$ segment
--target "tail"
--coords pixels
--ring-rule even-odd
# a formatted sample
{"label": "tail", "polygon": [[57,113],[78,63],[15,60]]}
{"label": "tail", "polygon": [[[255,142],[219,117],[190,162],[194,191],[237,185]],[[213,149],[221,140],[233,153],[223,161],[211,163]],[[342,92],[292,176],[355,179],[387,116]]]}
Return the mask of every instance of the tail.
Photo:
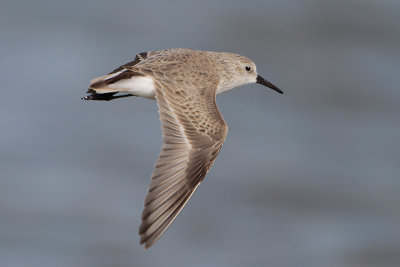
{"label": "tail", "polygon": [[110,93],[125,92],[130,90],[130,88],[124,88],[124,86],[121,86],[120,82],[132,78],[136,73],[126,69],[122,69],[122,70],[112,73],[96,78],[92,80],[89,86],[89,89],[87,93],[95,92],[98,93]]}
{"label": "tail", "polygon": [[121,81],[132,78],[134,72],[124,69],[113,73],[111,73],[92,80],[90,84],[87,93],[91,95],[89,95],[80,99],[87,100],[103,100],[107,101],[118,98],[130,96],[133,96],[132,91],[125,95],[113,96],[120,92],[126,92],[130,91],[130,88],[126,88],[119,83]]}
{"label": "tail", "polygon": [[[134,60],[119,67],[108,74],[91,80],[87,93],[91,95],[81,98],[87,100],[109,100],[126,96],[135,95],[132,90],[137,84],[135,83],[133,78],[139,77],[144,75],[135,71],[133,67],[137,64],[145,59],[154,52],[144,52],[136,55],[136,57]],[[115,96],[113,95],[119,92],[123,92],[128,93],[128,95],[120,96]]]}
{"label": "tail", "polygon": [[[107,101],[117,98],[114,95],[121,91],[121,90],[122,89],[115,86],[112,86],[116,83],[115,78],[121,75],[122,71],[123,70],[112,73],[91,80],[88,91],[86,93],[91,95],[89,95],[80,99],[87,100],[103,100]],[[126,96],[130,96],[130,93],[129,95]]]}
{"label": "tail", "polygon": [[[143,75],[126,69],[122,69],[122,70],[102,76],[98,78],[93,79],[90,84],[87,93],[91,95],[89,95],[80,99],[87,100],[104,100],[108,101],[113,99],[130,96],[136,96],[132,90],[132,78],[138,76],[145,76]],[[124,92],[128,94],[115,96],[114,95],[120,92]]]}

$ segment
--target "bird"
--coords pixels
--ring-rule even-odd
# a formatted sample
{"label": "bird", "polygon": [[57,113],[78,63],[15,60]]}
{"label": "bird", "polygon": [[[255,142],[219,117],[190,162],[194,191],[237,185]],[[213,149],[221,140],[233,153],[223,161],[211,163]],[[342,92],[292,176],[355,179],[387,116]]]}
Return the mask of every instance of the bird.
{"label": "bird", "polygon": [[176,48],[163,50],[138,53],[134,60],[119,67],[108,74],[92,80],[84,100],[92,100],[107,101],[132,96],[143,97],[157,101],[162,131],[163,144],[152,174],[142,213],[142,222],[139,228],[140,242],[147,249],[153,245],[163,234],[181,211],[212,166],[225,140],[228,130],[227,125],[220,112],[216,102],[216,95],[246,84],[257,83],[265,86],[281,94],[284,92],[270,82],[258,75],[255,63],[246,57],[235,53],[193,50],[185,48]]}

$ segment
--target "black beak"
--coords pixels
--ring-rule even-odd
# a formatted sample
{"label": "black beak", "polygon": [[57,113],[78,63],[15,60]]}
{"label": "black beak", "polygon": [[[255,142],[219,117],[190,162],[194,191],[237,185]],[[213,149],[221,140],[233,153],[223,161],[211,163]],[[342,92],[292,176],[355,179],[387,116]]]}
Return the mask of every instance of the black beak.
{"label": "black beak", "polygon": [[258,74],[256,81],[258,83],[268,87],[272,89],[273,90],[277,91],[278,93],[283,94],[283,91],[281,90],[273,84],[270,82],[266,80],[259,75]]}

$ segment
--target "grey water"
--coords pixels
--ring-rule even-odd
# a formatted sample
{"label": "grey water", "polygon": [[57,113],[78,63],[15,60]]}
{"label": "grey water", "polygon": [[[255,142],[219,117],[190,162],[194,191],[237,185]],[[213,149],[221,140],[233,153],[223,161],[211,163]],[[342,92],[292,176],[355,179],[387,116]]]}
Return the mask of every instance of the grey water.
{"label": "grey water", "polygon": [[[0,7],[0,266],[342,266],[400,266],[400,89],[398,80],[400,67],[400,1],[323,1],[311,0],[289,1],[125,1],[76,1],[15,1],[1,0]],[[139,245],[138,229],[143,203],[153,166],[161,147],[161,131],[155,102],[134,97],[107,102],[81,101],[90,81],[133,59],[138,52],[176,47],[236,52],[253,59],[257,64],[259,74],[280,87],[286,94],[280,95],[259,85],[244,86],[217,97],[220,109],[229,126],[229,134],[215,164],[181,214],[154,247],[146,251]]]}

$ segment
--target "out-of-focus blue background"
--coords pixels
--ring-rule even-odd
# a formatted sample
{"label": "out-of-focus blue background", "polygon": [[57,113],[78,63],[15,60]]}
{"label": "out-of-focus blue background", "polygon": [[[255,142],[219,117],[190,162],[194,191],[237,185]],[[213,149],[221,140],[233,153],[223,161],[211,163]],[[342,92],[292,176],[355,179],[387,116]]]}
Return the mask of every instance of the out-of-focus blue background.
{"label": "out-of-focus blue background", "polygon": [[[400,25],[400,1],[321,1],[317,0],[243,1],[81,1],[6,1],[0,3],[0,34],[0,266],[315,266],[400,266]],[[181,214],[155,246],[146,251],[139,245],[138,229],[143,203],[153,166],[161,147],[161,133],[156,103],[145,99],[130,98],[107,102],[81,102],[91,79],[107,73],[116,67],[133,59],[138,52],[175,47],[236,52],[255,60],[260,74],[284,90],[283,96],[259,85],[249,85],[219,96],[217,101],[229,127],[229,134],[215,165]]]}

